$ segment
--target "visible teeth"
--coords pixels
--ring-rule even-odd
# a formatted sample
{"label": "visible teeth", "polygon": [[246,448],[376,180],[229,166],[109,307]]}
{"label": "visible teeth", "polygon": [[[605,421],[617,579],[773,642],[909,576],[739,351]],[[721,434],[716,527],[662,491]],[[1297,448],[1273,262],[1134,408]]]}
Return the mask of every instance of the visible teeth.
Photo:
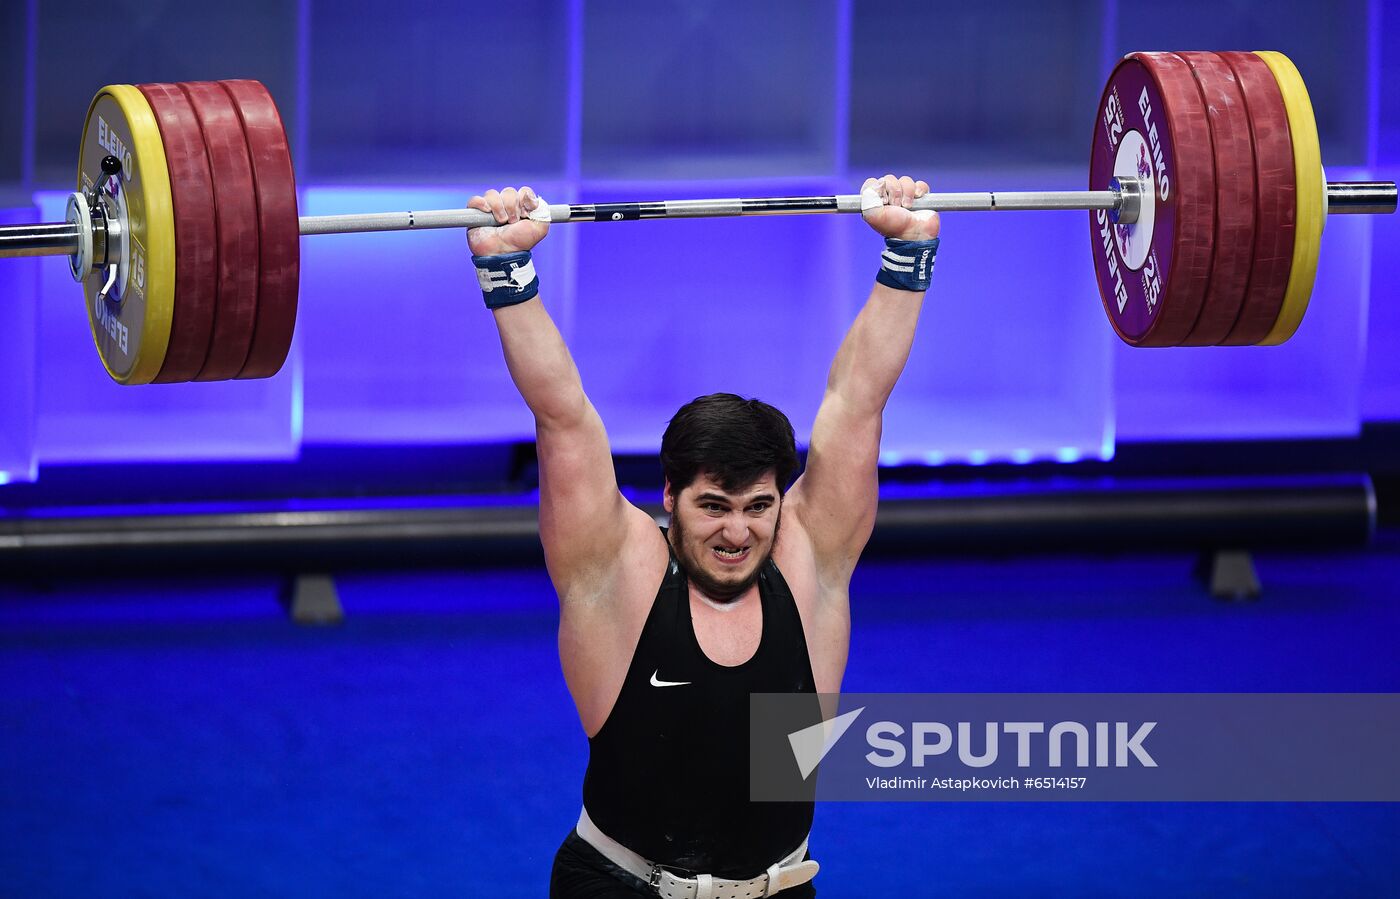
{"label": "visible teeth", "polygon": [[743,549],[729,550],[723,548],[715,547],[715,551],[720,554],[728,556],[741,556],[744,551]]}

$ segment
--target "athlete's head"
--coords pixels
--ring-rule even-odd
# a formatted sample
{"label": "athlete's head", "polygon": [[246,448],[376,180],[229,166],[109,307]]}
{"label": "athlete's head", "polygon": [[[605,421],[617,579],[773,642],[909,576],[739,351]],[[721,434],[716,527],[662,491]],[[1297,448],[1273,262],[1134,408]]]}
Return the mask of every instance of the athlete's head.
{"label": "athlete's head", "polygon": [[696,399],[682,407],[671,420],[662,439],[661,461],[666,480],[665,507],[671,518],[671,541],[678,559],[691,581],[708,597],[722,601],[740,596],[755,582],[777,539],[782,498],[799,465],[792,426],[782,412],[763,402],[730,394],[714,394]]}

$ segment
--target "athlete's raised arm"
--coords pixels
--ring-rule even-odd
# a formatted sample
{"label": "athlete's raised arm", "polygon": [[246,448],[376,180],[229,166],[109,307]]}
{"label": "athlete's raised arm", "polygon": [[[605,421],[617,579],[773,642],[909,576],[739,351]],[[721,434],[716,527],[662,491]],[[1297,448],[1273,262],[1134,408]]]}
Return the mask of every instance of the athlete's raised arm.
{"label": "athlete's raised arm", "polygon": [[602,420],[584,392],[577,368],[561,335],[538,296],[538,283],[529,251],[548,234],[549,223],[528,218],[541,203],[530,187],[517,190],[510,188],[471,198],[469,207],[493,213],[499,226],[470,229],[467,236],[488,308],[492,308],[510,376],[534,416],[540,472],[540,530],[549,573],[562,603],[590,585],[619,555],[632,519],[644,515],[619,494],[608,440]]}
{"label": "athlete's raised arm", "polygon": [[824,397],[815,420],[804,474],[790,491],[789,504],[811,543],[818,574],[833,594],[841,596],[873,528],[878,498],[877,470],[883,409],[907,361],[937,247],[940,223],[936,212],[911,212],[909,204],[929,191],[926,182],[886,175],[883,179],[867,179],[861,193],[870,205],[863,214],[870,226],[887,240],[876,285],[844,339],[831,367]]}

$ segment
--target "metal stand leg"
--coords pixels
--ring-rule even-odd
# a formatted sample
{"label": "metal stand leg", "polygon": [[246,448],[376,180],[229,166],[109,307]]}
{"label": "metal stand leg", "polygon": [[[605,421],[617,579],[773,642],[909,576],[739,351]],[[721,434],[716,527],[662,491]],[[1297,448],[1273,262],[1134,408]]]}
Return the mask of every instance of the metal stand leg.
{"label": "metal stand leg", "polygon": [[1243,550],[1217,550],[1203,552],[1198,559],[1195,574],[1208,588],[1212,596],[1218,599],[1233,601],[1244,601],[1257,599],[1262,591],[1251,554]]}
{"label": "metal stand leg", "polygon": [[303,625],[334,625],[343,622],[344,616],[333,577],[325,574],[311,574],[297,573],[287,577],[283,585],[282,603],[295,623]]}

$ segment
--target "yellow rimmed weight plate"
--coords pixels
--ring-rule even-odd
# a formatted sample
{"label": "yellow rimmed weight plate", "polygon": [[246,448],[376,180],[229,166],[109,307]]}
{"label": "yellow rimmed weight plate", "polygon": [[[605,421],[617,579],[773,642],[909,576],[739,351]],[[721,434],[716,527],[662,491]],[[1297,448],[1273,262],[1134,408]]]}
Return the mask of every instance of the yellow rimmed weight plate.
{"label": "yellow rimmed weight plate", "polygon": [[[105,271],[94,272],[84,279],[84,290],[93,338],[108,374],[120,384],[148,384],[159,373],[169,342],[174,301],[175,249],[172,195],[164,148],[156,119],[145,97],[131,85],[110,85],[101,89],[90,105],[82,137],[77,188],[85,193],[99,182],[109,216],[121,221],[124,228],[108,258],[120,258],[116,281],[106,298],[98,298],[106,277]],[[111,154],[122,161],[122,174],[109,178],[102,173],[101,160]]]}
{"label": "yellow rimmed weight plate", "polygon": [[1303,79],[1294,64],[1283,54],[1275,51],[1255,51],[1269,67],[1279,86],[1287,112],[1292,141],[1296,189],[1296,229],[1291,268],[1283,305],[1273,327],[1258,345],[1278,345],[1289,339],[1297,329],[1307,309],[1315,278],[1325,215],[1325,184],[1323,180],[1318,136],[1311,102]]}

